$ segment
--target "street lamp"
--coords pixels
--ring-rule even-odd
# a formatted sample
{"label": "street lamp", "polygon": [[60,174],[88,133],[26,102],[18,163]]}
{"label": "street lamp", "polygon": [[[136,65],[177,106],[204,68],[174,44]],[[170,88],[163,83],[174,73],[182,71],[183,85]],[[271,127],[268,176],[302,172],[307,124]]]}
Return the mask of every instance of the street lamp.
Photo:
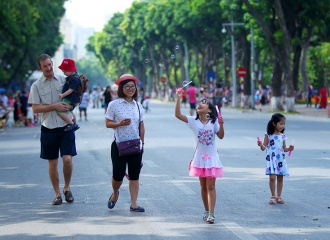
{"label": "street lamp", "polygon": [[232,65],[232,76],[233,86],[232,106],[235,108],[237,108],[238,103],[237,102],[237,88],[236,69],[236,60],[235,51],[234,32],[234,26],[242,26],[245,24],[243,23],[236,23],[233,22],[229,23],[224,23],[222,24],[223,30],[222,28],[222,33],[226,33],[226,31],[225,27],[227,26],[231,26],[231,39]]}

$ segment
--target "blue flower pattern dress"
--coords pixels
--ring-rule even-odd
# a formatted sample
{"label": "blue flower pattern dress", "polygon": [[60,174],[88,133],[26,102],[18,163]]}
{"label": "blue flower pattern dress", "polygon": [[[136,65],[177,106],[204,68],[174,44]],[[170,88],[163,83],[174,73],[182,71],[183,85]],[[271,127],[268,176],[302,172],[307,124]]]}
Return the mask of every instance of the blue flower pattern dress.
{"label": "blue flower pattern dress", "polygon": [[288,139],[287,138],[284,134],[277,135],[271,134],[273,135],[268,135],[269,142],[266,148],[266,175],[274,174],[277,175],[289,176],[289,172],[286,161],[286,157],[283,146],[284,141]]}

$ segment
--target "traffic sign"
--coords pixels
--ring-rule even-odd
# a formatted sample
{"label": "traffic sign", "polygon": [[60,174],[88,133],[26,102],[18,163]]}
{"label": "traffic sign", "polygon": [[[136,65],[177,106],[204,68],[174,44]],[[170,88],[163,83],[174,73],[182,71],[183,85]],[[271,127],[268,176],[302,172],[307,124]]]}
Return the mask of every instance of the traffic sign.
{"label": "traffic sign", "polygon": [[240,67],[239,69],[238,67],[237,74],[239,77],[246,77],[247,75],[247,69],[243,67]]}

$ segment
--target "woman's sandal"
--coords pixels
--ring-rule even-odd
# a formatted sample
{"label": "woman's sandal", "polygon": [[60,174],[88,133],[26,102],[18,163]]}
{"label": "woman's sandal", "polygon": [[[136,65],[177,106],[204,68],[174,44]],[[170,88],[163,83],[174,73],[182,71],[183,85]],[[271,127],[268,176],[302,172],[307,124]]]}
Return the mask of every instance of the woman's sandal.
{"label": "woman's sandal", "polygon": [[206,221],[210,224],[213,224],[215,219],[214,214],[211,213],[210,212]]}
{"label": "woman's sandal", "polygon": [[280,204],[284,204],[284,200],[280,197],[277,197],[276,200],[277,203]]}
{"label": "woman's sandal", "polygon": [[207,221],[209,215],[209,211],[205,211],[203,216],[203,220],[206,221]]}
{"label": "woman's sandal", "polygon": [[119,190],[118,192],[118,196],[116,201],[111,201],[111,197],[113,196],[113,192],[112,194],[109,198],[108,203],[108,207],[109,209],[113,209],[114,208],[119,197]]}
{"label": "woman's sandal", "polygon": [[277,202],[277,198],[274,196],[273,195],[269,201],[269,204],[272,205],[276,203]]}

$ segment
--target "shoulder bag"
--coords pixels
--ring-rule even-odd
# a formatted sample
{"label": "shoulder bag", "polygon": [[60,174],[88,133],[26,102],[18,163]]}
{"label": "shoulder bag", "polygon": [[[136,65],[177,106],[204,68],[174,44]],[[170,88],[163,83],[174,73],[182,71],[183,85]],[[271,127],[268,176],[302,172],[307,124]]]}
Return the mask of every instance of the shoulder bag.
{"label": "shoulder bag", "polygon": [[[140,145],[140,138],[136,139],[134,139],[121,142],[116,142],[118,148],[119,154],[120,157],[125,156],[142,153],[141,152]],[[136,101],[137,108],[138,106],[139,118],[139,135],[140,133],[140,109],[137,102]]]}

